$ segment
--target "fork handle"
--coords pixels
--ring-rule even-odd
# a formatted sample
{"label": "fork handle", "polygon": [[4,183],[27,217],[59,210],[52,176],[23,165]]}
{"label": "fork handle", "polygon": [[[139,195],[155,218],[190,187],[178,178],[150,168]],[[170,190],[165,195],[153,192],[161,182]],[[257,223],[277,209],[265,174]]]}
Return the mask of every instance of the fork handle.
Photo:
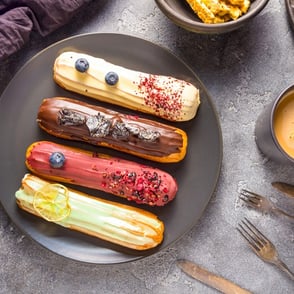
{"label": "fork handle", "polygon": [[288,274],[291,279],[294,280],[294,274],[288,267],[285,263],[280,260],[276,260],[274,263],[278,268]]}
{"label": "fork handle", "polygon": [[291,215],[284,211],[280,209],[275,207],[273,210],[274,212],[278,214],[283,215],[289,218],[294,219],[294,215]]}

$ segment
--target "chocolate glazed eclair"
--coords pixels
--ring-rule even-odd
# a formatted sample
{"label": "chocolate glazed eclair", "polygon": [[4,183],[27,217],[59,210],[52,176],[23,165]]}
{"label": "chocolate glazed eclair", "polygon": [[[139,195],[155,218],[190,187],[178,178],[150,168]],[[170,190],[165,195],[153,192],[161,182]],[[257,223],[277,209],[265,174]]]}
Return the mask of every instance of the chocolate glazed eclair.
{"label": "chocolate glazed eclair", "polygon": [[175,127],[160,123],[152,120],[146,119],[133,115],[122,114],[103,107],[91,105],[80,101],[62,97],[45,98],[39,108],[37,120],[40,127],[50,134],[61,138],[85,142],[94,145],[107,147],[153,161],[165,163],[180,162],[185,156],[188,142],[187,135],[184,131]]}

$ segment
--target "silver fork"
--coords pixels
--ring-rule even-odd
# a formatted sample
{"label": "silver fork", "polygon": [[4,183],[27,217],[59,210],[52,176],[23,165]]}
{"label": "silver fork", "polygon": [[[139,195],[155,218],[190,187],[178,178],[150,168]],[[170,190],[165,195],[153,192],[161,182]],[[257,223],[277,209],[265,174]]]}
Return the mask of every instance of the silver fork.
{"label": "silver fork", "polygon": [[237,229],[240,233],[246,240],[251,248],[255,253],[259,257],[264,261],[275,265],[281,270],[285,272],[289,275],[292,280],[294,280],[294,275],[284,262],[281,261],[279,257],[276,249],[272,242],[265,237],[246,217],[245,220],[240,221],[242,222],[238,225]]}
{"label": "silver fork", "polygon": [[277,207],[273,204],[273,202],[263,196],[245,189],[242,189],[239,198],[244,201],[247,205],[253,208],[258,209],[263,212],[272,212],[278,214],[283,215],[289,218],[294,219],[294,215],[291,215]]}

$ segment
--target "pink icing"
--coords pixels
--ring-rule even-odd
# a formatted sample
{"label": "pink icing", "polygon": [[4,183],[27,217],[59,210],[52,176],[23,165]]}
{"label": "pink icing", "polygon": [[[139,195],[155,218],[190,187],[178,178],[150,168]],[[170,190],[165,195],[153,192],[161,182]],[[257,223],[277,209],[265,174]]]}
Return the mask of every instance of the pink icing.
{"label": "pink icing", "polygon": [[[153,206],[162,206],[174,199],[177,192],[177,184],[175,180],[171,175],[164,171],[134,162],[112,157],[97,153],[84,151],[45,141],[35,143],[28,148],[26,164],[29,169],[39,175],[47,178],[100,190],[123,197],[141,204],[147,204]],[[50,166],[49,157],[54,152],[61,152],[65,157],[65,164],[60,168],[54,168]]]}

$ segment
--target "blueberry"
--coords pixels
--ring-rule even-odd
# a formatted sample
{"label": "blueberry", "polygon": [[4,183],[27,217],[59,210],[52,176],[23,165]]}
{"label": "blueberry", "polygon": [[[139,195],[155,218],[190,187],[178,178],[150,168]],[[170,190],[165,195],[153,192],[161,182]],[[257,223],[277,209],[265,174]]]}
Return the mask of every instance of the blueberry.
{"label": "blueberry", "polygon": [[50,155],[49,159],[50,165],[53,168],[60,168],[64,165],[65,161],[65,155],[64,157],[63,153],[59,152],[54,152]]}
{"label": "blueberry", "polygon": [[83,58],[78,58],[80,59],[77,59],[75,63],[75,67],[77,71],[82,72],[82,73],[87,71],[89,67],[89,61],[88,63],[87,59]]}
{"label": "blueberry", "polygon": [[111,86],[116,84],[118,82],[119,78],[118,74],[114,72],[108,72],[105,76],[105,80],[107,84],[111,85]]}

